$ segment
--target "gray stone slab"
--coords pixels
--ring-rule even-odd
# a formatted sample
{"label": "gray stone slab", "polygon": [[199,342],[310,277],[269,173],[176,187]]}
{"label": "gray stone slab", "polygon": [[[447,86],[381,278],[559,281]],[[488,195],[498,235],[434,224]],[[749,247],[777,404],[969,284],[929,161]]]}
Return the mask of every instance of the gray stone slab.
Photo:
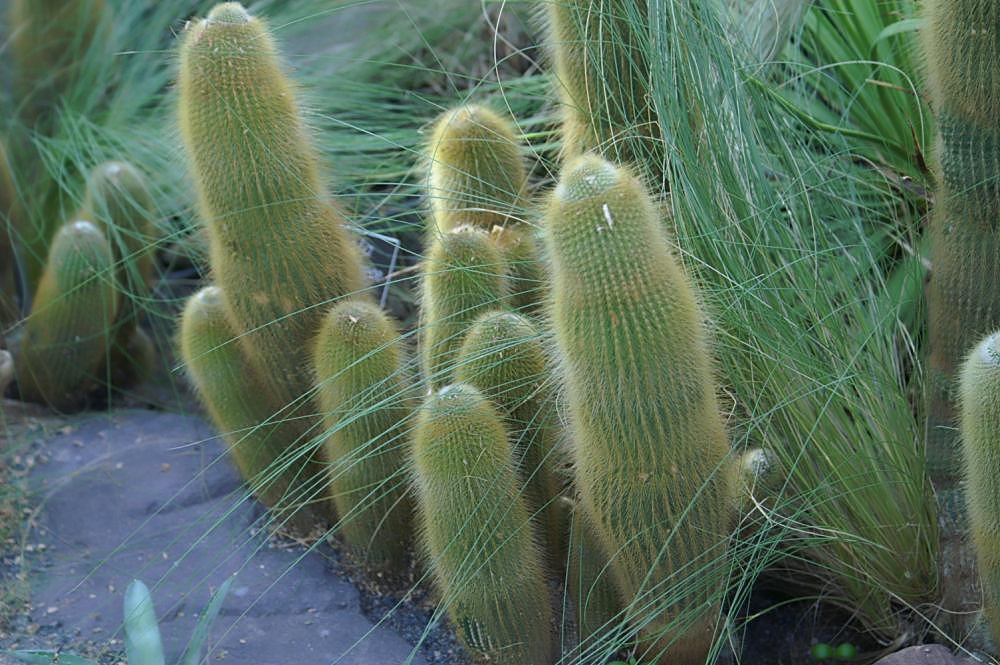
{"label": "gray stone slab", "polygon": [[199,418],[137,410],[87,417],[47,442],[48,461],[32,475],[39,501],[38,540],[46,544],[46,552],[31,575],[35,611],[90,640],[111,637],[121,628],[123,592],[132,578],[141,579],[151,588],[169,661],[180,655],[212,593],[229,577],[234,579],[210,639],[214,656],[249,663],[305,662],[368,665],[424,662],[400,636],[384,626],[375,626],[359,612],[359,592],[337,572],[324,545],[311,552],[299,547],[276,547],[259,527],[265,512],[259,504],[249,499],[214,432]]}
{"label": "gray stone slab", "polygon": [[980,663],[996,662],[985,658],[981,660],[971,656],[957,655],[950,649],[942,645],[921,645],[907,648],[884,657],[873,665],[974,665]]}

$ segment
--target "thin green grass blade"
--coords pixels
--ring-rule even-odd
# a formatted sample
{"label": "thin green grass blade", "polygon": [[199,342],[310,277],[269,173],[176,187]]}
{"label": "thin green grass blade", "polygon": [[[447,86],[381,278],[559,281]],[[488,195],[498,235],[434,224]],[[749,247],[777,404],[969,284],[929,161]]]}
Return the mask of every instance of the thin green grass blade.
{"label": "thin green grass blade", "polygon": [[180,665],[198,665],[201,661],[201,652],[209,633],[210,628],[220,612],[226,596],[234,578],[230,577],[218,588],[211,598],[209,603],[199,619],[191,638],[180,661]]}

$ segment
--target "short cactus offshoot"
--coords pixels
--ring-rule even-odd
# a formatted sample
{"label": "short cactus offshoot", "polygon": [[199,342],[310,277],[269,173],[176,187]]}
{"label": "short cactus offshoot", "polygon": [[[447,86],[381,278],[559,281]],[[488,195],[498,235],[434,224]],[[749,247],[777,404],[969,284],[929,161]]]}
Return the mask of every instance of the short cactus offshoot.
{"label": "short cactus offshoot", "polygon": [[308,498],[294,495],[308,487],[307,478],[317,473],[306,460],[289,458],[280,423],[280,410],[264,381],[247,361],[242,347],[238,344],[237,333],[229,321],[222,291],[219,287],[209,285],[188,299],[181,318],[179,346],[188,374],[213,421],[223,434],[231,457],[253,493],[280,518],[290,515],[296,527],[306,531],[316,523],[308,510],[296,505]]}
{"label": "short cactus offshoot", "polygon": [[117,290],[112,249],[99,227],[88,221],[76,220],[61,227],[51,245],[45,269],[33,300],[31,313],[26,321],[15,362],[19,392],[22,399],[48,404],[57,409],[73,408],[83,403],[88,392],[103,381],[99,369],[111,346],[111,333],[117,313]]}
{"label": "short cactus offshoot", "polygon": [[1000,486],[997,481],[1000,476],[1000,332],[996,332],[981,341],[967,358],[960,372],[959,400],[962,447],[967,485],[966,492],[968,515],[983,591],[983,612],[995,643],[1000,643]]}
{"label": "short cactus offshoot", "polygon": [[411,537],[412,507],[407,491],[406,462],[414,393],[408,382],[401,339],[394,324],[376,304],[349,299],[340,303],[329,312],[317,338],[314,353],[318,398],[328,433],[324,444],[330,464],[330,489],[341,520],[340,532],[355,556],[369,567],[399,572],[403,570]]}
{"label": "short cactus offshoot", "polygon": [[149,373],[155,361],[155,350],[152,342],[138,326],[141,315],[145,307],[154,281],[154,263],[155,231],[152,219],[154,205],[145,177],[135,166],[126,162],[114,161],[102,164],[93,170],[88,178],[85,200],[82,207],[85,216],[97,223],[108,239],[114,254],[119,292],[118,314],[115,323],[114,342],[107,359],[109,377],[114,386],[130,384]]}
{"label": "short cactus offshoot", "polygon": [[552,323],[571,419],[572,451],[582,508],[608,554],[625,604],[634,606],[633,619],[644,624],[640,642],[648,657],[679,665],[701,665],[713,643],[725,569],[724,561],[735,495],[735,472],[716,395],[704,321],[692,286],[673,253],[654,205],[638,181],[627,171],[591,154],[568,163],[546,209],[547,240],[553,273]]}
{"label": "short cactus offshoot", "polygon": [[539,541],[544,542],[555,567],[562,562],[562,537],[556,500],[560,490],[556,473],[558,432],[555,410],[554,382],[538,330],[528,319],[516,313],[503,311],[490,311],[476,319],[467,332],[459,353],[455,373],[456,381],[474,386],[490,399],[503,417],[512,445],[512,457],[523,487],[528,507],[541,527]]}
{"label": "short cactus offshoot", "polygon": [[431,233],[444,233],[463,225],[470,225],[489,231],[493,226],[505,226],[516,212],[526,185],[526,172],[513,124],[483,106],[467,105],[448,111],[437,121],[429,145],[429,174],[428,193],[431,203]]}
{"label": "short cactus offshoot", "polygon": [[433,387],[440,387],[449,383],[465,332],[478,315],[501,306],[507,294],[502,255],[485,231],[469,226],[463,226],[438,237],[433,241],[423,268],[421,315],[423,335],[421,342],[421,362],[425,380]]}
{"label": "short cactus offshoot", "polygon": [[544,665],[552,660],[551,613],[540,553],[532,537],[530,519],[511,460],[507,436],[496,409],[472,386],[453,383],[427,398],[418,415],[413,444],[413,463],[423,536],[430,567],[441,591],[444,604],[462,641],[478,659],[499,665]]}

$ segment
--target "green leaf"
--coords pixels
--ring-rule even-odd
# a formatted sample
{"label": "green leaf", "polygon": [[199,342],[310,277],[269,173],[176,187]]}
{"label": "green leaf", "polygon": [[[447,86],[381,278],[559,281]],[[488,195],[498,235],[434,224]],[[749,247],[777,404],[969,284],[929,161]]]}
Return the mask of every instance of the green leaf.
{"label": "green leaf", "polygon": [[129,665],[165,665],[164,651],[157,620],[150,593],[145,584],[138,580],[133,580],[126,590],[124,603],[126,655]]}
{"label": "green leaf", "polygon": [[200,654],[205,641],[207,639],[210,627],[218,615],[232,582],[232,578],[228,578],[213,595],[206,609],[201,616],[181,659],[181,665],[198,665],[200,661]]}
{"label": "green leaf", "polygon": [[11,652],[2,652],[15,658],[20,661],[37,665],[100,665],[93,661],[69,654],[64,654],[57,651],[49,650],[20,650]]}

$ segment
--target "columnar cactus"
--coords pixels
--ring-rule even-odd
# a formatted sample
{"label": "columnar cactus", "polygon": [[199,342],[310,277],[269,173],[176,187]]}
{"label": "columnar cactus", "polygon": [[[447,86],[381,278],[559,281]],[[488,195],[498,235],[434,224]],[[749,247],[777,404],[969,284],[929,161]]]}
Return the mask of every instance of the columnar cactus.
{"label": "columnar cactus", "polygon": [[[1000,160],[1000,78],[996,64],[1000,58],[1000,5],[979,0],[928,0],[924,5],[926,23],[920,31],[926,58],[927,82],[939,130],[935,153],[937,176],[935,205],[929,226],[930,255],[932,267],[928,288],[927,445],[928,467],[938,501],[942,526],[943,604],[951,618],[960,623],[979,605],[979,593],[975,586],[975,569],[966,544],[966,526],[960,487],[961,471],[960,445],[957,434],[956,375],[961,362],[973,345],[1000,325],[1000,292],[992,286],[1000,281],[1000,182],[997,177]],[[961,624],[952,629],[957,633],[966,630]]]}
{"label": "columnar cactus", "polygon": [[582,508],[609,555],[625,603],[642,609],[644,651],[664,662],[701,665],[713,642],[735,491],[735,476],[715,388],[704,321],[692,286],[675,255],[651,199],[634,176],[598,157],[588,154],[568,163],[546,207],[547,246],[553,273],[552,323],[571,420],[572,451]]}
{"label": "columnar cactus", "polygon": [[1000,643],[1000,485],[997,480],[1000,476],[1000,333],[995,332],[980,342],[968,357],[961,369],[959,397],[962,446],[967,484],[966,491],[968,514],[983,592],[983,612],[995,642]]}
{"label": "columnar cactus", "polygon": [[528,508],[542,527],[540,531],[554,567],[562,563],[563,542],[556,500],[560,491],[556,473],[558,432],[555,411],[554,383],[539,333],[534,325],[521,315],[503,311],[490,311],[475,320],[466,335],[459,354],[455,374],[456,381],[474,386],[493,402],[504,418],[506,429],[511,438],[513,459],[523,485]]}
{"label": "columnar cactus", "polygon": [[413,443],[413,463],[423,537],[431,569],[458,635],[477,660],[501,665],[546,664],[552,659],[551,609],[539,551],[532,537],[530,518],[523,501],[500,416],[485,397],[471,386],[453,383],[428,397],[418,414]]}
{"label": "columnar cactus", "polygon": [[927,79],[937,119],[939,134],[936,150],[938,185],[930,228],[930,249],[933,268],[929,285],[929,393],[928,451],[930,468],[937,490],[951,488],[960,474],[953,399],[953,383],[956,371],[966,353],[979,339],[1000,326],[1000,292],[987,286],[1000,282],[1000,227],[995,223],[1000,213],[1000,187],[996,171],[1000,161],[1000,79],[997,75],[1000,44],[994,37],[1000,29],[1000,5],[978,0],[929,0],[926,4],[926,26],[921,30],[927,62]]}
{"label": "columnar cactus", "polygon": [[659,131],[649,92],[649,71],[643,39],[633,28],[647,23],[645,4],[623,0],[558,0],[548,4],[548,45],[563,114],[562,132],[564,157],[572,158],[592,149],[615,161],[628,162],[641,160],[655,143],[647,138],[657,136]]}
{"label": "columnar cactus", "polygon": [[449,383],[463,336],[471,323],[480,313],[500,306],[506,296],[506,286],[502,256],[485,231],[469,226],[464,226],[434,238],[423,267],[421,304],[422,332],[421,361],[425,379],[435,388]]}
{"label": "columnar cactus", "polygon": [[402,571],[405,562],[413,510],[406,492],[405,462],[413,394],[406,373],[402,341],[394,324],[374,303],[348,299],[336,305],[327,316],[317,338],[314,354],[318,399],[328,434],[324,444],[330,465],[330,482],[332,497],[341,520],[341,534],[357,558],[374,568]]}
{"label": "columnar cactus", "polygon": [[152,218],[154,207],[145,177],[136,167],[126,162],[115,161],[102,164],[94,169],[88,178],[83,209],[85,216],[99,225],[111,244],[117,268],[117,281],[120,289],[118,315],[115,325],[115,342],[109,358],[109,367],[115,378],[130,383],[147,372],[154,355],[151,341],[137,327],[140,315],[145,307],[154,281],[154,259],[155,233]]}
{"label": "columnar cactus", "polygon": [[117,312],[117,292],[112,249],[98,226],[88,221],[78,220],[63,225],[54,237],[47,259],[46,267],[33,299],[31,312],[26,321],[15,361],[19,393],[22,399],[50,404],[56,409],[71,408],[80,404],[88,392],[104,380],[99,369],[111,345],[111,333]]}
{"label": "columnar cactus", "polygon": [[281,405],[276,403],[267,383],[247,361],[243,348],[238,342],[239,334],[228,319],[228,311],[222,290],[216,286],[207,286],[191,296],[187,302],[181,318],[179,349],[188,374],[212,419],[220,430],[227,444],[229,454],[253,493],[281,519],[291,515],[295,526],[307,529],[313,524],[309,510],[298,505],[308,498],[308,484],[321,470],[288,449],[288,443],[283,436]]}
{"label": "columnar cactus", "polygon": [[227,311],[248,358],[281,404],[289,404],[311,391],[313,378],[310,366],[312,342],[329,302],[347,294],[356,294],[365,288],[360,250],[348,232],[344,212],[329,199],[322,184],[315,149],[297,109],[294,87],[283,72],[274,41],[264,22],[251,16],[239,2],[219,3],[205,19],[193,23],[185,33],[180,51],[179,96],[180,127],[198,194],[200,211],[209,231],[213,277],[224,293]]}
{"label": "columnar cactus", "polygon": [[445,112],[437,121],[428,147],[429,169],[428,195],[431,203],[431,233],[444,233],[463,225],[471,225],[488,231],[494,226],[505,226],[516,212],[526,184],[526,172],[514,128],[510,122],[485,107],[469,105]]}
{"label": "columnar cactus", "polygon": [[568,560],[566,585],[576,614],[579,637],[579,654],[587,661],[594,661],[597,654],[617,650],[614,640],[609,640],[620,625],[624,615],[622,603],[608,556],[604,552],[599,534],[578,505],[566,499],[560,504],[571,513],[568,546]]}

